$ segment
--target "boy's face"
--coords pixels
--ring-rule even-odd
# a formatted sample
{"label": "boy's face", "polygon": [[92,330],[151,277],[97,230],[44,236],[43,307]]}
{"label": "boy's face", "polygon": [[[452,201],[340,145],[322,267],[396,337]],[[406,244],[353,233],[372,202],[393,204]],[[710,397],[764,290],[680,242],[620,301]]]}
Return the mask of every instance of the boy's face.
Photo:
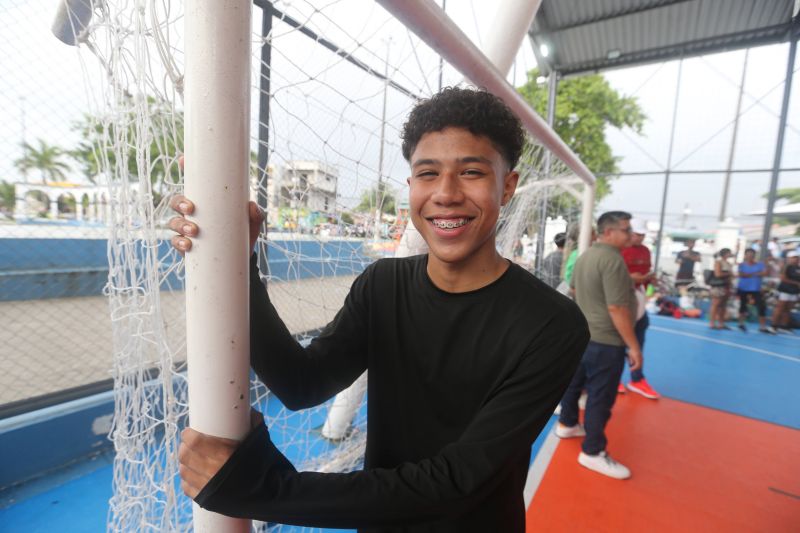
{"label": "boy's face", "polygon": [[495,227],[501,206],[506,204],[512,197],[519,177],[517,173],[509,170],[507,162],[486,137],[476,136],[463,128],[447,128],[441,131],[428,133],[422,136],[411,156],[411,176],[408,180],[410,210],[412,221],[427,243],[431,254],[444,263],[461,263],[485,253],[494,257]]}

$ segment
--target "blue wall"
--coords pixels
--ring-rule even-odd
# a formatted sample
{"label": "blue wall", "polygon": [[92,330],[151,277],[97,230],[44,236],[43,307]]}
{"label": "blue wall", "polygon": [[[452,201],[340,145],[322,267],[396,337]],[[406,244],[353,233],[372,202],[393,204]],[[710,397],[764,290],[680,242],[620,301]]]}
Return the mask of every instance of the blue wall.
{"label": "blue wall", "polygon": [[[0,301],[26,300],[101,295],[108,278],[107,240],[102,239],[57,239],[12,238],[0,240]],[[364,255],[362,241],[277,240],[268,242],[269,272],[273,277],[282,280],[335,275],[350,275],[361,272],[372,260]],[[173,272],[166,281],[173,290],[181,290],[184,282]],[[170,252],[170,243],[160,242],[158,249],[158,258],[167,258]],[[137,257],[143,257],[143,246],[140,242],[135,244]],[[168,268],[172,264],[164,262],[163,267]]]}

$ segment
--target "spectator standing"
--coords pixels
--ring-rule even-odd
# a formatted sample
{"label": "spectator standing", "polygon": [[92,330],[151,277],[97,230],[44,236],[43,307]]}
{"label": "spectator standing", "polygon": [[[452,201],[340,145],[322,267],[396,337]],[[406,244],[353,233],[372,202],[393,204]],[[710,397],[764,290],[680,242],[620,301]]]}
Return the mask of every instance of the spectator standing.
{"label": "spectator standing", "polygon": [[780,278],[780,282],[777,288],[778,294],[778,301],[773,315],[772,324],[777,331],[783,333],[793,333],[791,319],[791,310],[800,298],[800,251],[794,250],[787,253],[787,260],[781,272]]}
{"label": "spectator standing", "polygon": [[564,249],[566,241],[566,233],[562,232],[553,237],[557,249],[546,256],[542,263],[541,270],[541,279],[555,289],[559,284],[561,280],[561,272],[564,254]]}
{"label": "spectator standing", "polygon": [[710,317],[710,328],[719,330],[723,329],[727,330],[731,330],[725,323],[727,303],[729,299],[731,290],[732,272],[732,268],[729,259],[732,255],[730,248],[723,248],[716,254],[711,283],[710,293],[712,300],[709,313]]}
{"label": "spectator standing", "polygon": [[[646,288],[654,279],[656,275],[652,271],[651,254],[649,249],[643,243],[647,231],[644,221],[639,219],[631,219],[632,234],[631,245],[622,250],[622,255],[634,285],[637,302],[637,311],[635,319],[634,331],[643,353],[646,330],[649,326],[649,318],[645,308],[646,302]],[[626,388],[649,399],[657,399],[661,396],[649,384],[644,375],[642,361],[642,368],[630,371],[631,379]],[[626,387],[620,382],[618,389],[618,393],[625,393]]]}
{"label": "spectator standing", "polygon": [[738,265],[738,279],[737,292],[740,299],[739,322],[739,329],[746,333],[747,329],[745,323],[749,301],[752,300],[758,311],[759,331],[763,333],[774,334],[775,330],[771,327],[766,327],[766,306],[761,291],[763,277],[767,275],[767,270],[764,263],[756,260],[757,251],[752,248],[745,250],[744,261]]}
{"label": "spectator standing", "polygon": [[[607,440],[604,431],[616,399],[617,389],[627,354],[632,372],[640,368],[642,359],[641,350],[633,328],[637,306],[633,284],[620,251],[629,244],[631,239],[630,213],[613,211],[601,215],[597,223],[598,241],[577,259],[572,278],[576,302],[587,319],[590,332],[590,341],[584,353],[580,364],[561,402],[561,412],[555,435],[561,438],[584,437],[578,461],[582,466],[613,478],[625,479],[631,476],[630,470],[613,459],[607,452]],[[584,387],[588,394],[583,427],[579,423],[578,400]]]}
{"label": "spectator standing", "polygon": [[771,256],[776,259],[780,259],[782,258],[781,254],[782,250],[777,238],[773,237],[768,243],[767,246]]}
{"label": "spectator standing", "polygon": [[695,240],[691,239],[686,241],[686,249],[678,253],[676,260],[679,266],[678,272],[676,276],[675,284],[682,296],[686,294],[688,285],[695,282],[694,271],[694,265],[701,260],[700,254],[694,250]]}

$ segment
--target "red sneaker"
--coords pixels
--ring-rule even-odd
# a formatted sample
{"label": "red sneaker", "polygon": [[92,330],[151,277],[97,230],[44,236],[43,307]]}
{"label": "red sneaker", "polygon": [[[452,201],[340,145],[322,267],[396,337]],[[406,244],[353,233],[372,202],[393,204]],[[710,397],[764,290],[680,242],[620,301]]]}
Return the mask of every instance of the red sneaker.
{"label": "red sneaker", "polygon": [[628,389],[650,399],[656,399],[660,398],[660,394],[653,389],[645,379],[637,381],[632,381],[627,384]]}
{"label": "red sneaker", "polygon": [[621,381],[618,386],[618,391],[616,391],[620,394],[625,394],[627,391],[625,387]]}

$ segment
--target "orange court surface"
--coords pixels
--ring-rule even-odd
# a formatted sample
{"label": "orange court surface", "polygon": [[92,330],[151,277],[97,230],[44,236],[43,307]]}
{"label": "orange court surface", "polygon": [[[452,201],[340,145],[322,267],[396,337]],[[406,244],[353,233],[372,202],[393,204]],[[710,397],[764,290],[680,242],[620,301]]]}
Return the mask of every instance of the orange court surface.
{"label": "orange court surface", "polygon": [[614,480],[585,469],[576,462],[581,439],[560,440],[528,511],[527,532],[793,532],[800,532],[800,432],[793,429],[667,398],[654,401],[629,393],[618,397],[607,429],[610,453],[631,468],[633,477],[625,481]]}

